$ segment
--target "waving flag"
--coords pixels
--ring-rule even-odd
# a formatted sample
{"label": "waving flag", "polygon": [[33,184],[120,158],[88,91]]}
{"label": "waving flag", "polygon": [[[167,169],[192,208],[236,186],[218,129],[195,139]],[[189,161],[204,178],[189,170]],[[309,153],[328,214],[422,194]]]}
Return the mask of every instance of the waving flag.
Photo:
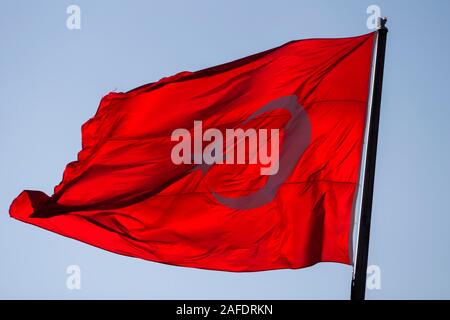
{"label": "waving flag", "polygon": [[119,254],[180,266],[232,271],[255,271],[286,268],[301,268],[320,262],[351,263],[351,233],[353,208],[359,172],[368,100],[374,38],[374,32],[363,36],[338,39],[317,39],[293,41],[279,47],[225,64],[195,72],[184,72],[124,93],[110,93],[101,100],[97,113],[82,126],[82,147],[77,160],[67,165],[61,182],[50,197],[39,191],[23,191],[11,204],[10,215],[14,218]]}

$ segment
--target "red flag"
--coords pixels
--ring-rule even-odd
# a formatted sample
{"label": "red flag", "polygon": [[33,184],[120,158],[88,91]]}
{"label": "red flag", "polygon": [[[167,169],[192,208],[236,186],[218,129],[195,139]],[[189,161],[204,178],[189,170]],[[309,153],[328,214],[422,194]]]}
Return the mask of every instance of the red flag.
{"label": "red flag", "polygon": [[183,72],[125,93],[110,93],[102,99],[96,115],[82,126],[82,147],[77,161],[67,164],[62,180],[51,197],[40,191],[24,191],[12,203],[9,214],[17,219],[116,253],[169,264],[200,268],[234,271],[254,271],[287,268],[301,268],[320,262],[351,263],[351,232],[353,205],[357,186],[366,116],[374,37],[372,33],[357,37],[337,39],[317,39],[294,41],[273,49],[222,65],[195,72]]}

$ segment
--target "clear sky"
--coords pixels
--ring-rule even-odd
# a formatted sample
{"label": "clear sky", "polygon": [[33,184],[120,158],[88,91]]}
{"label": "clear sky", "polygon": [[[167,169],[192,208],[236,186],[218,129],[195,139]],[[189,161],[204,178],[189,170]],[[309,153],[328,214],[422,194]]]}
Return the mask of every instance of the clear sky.
{"label": "clear sky", "polygon": [[[23,189],[42,190],[49,194],[60,180],[65,165],[75,159],[80,147],[80,126],[95,113],[101,97],[110,91],[125,91],[183,70],[196,70],[229,61],[279,45],[293,39],[317,37],[345,37],[369,32],[366,26],[366,8],[373,3],[381,7],[382,14],[390,18],[382,105],[369,263],[381,268],[381,289],[367,291],[367,299],[450,298],[450,212],[449,208],[450,106],[448,101],[450,64],[450,2],[446,0],[416,1],[347,0],[275,1],[113,1],[109,0],[37,1],[2,0],[0,8],[0,298],[60,298],[235,299],[348,299],[352,267],[338,264],[321,264],[302,270],[284,270],[243,274],[200,270],[170,266],[117,255],[11,219],[8,213],[9,204]],[[81,290],[67,290],[66,267],[77,264],[81,269]],[[81,7],[81,30],[68,30],[66,9],[72,3]]]}

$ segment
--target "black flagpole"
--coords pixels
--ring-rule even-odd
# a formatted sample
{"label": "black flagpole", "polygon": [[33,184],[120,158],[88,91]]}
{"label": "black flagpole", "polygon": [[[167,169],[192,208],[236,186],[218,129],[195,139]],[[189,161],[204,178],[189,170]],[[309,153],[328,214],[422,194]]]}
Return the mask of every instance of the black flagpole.
{"label": "black flagpole", "polygon": [[362,194],[361,215],[360,215],[357,253],[352,282],[351,295],[351,300],[365,300],[366,277],[368,258],[371,219],[373,196],[375,171],[380,112],[385,54],[387,34],[388,30],[385,25],[388,19],[380,19],[380,25],[377,33],[377,41],[374,79],[372,93],[372,101],[370,115],[366,157],[366,163],[364,171],[364,180]]}

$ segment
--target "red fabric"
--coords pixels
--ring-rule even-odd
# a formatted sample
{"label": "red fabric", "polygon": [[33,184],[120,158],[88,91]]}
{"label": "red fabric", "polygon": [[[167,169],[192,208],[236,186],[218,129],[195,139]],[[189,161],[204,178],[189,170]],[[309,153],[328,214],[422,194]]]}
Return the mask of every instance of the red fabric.
{"label": "red fabric", "polygon": [[[110,93],[102,99],[96,115],[82,126],[82,148],[76,161],[67,165],[62,180],[51,197],[39,191],[23,191],[11,204],[10,215],[17,219],[116,253],[169,264],[191,267],[232,271],[253,271],[288,268],[300,268],[324,261],[351,264],[351,230],[353,205],[359,171],[366,115],[374,33],[361,36],[338,39],[317,39],[294,41],[270,50],[219,66],[195,72],[184,72],[138,88],[126,93]],[[258,165],[215,164],[207,173],[193,169],[192,165],[174,165],[170,159],[171,149],[176,143],[170,140],[172,130],[179,128],[193,129],[194,120],[202,120],[205,128],[242,128],[246,119],[263,105],[278,98],[294,94],[306,111],[311,127],[311,141],[287,180],[281,185],[272,201],[260,207],[242,210],[228,207],[217,201],[211,190],[223,196],[238,197],[263,187],[269,177],[258,174]],[[283,128],[290,115],[277,109],[254,119],[251,125],[268,128]],[[283,130],[279,146],[283,147]]]}

